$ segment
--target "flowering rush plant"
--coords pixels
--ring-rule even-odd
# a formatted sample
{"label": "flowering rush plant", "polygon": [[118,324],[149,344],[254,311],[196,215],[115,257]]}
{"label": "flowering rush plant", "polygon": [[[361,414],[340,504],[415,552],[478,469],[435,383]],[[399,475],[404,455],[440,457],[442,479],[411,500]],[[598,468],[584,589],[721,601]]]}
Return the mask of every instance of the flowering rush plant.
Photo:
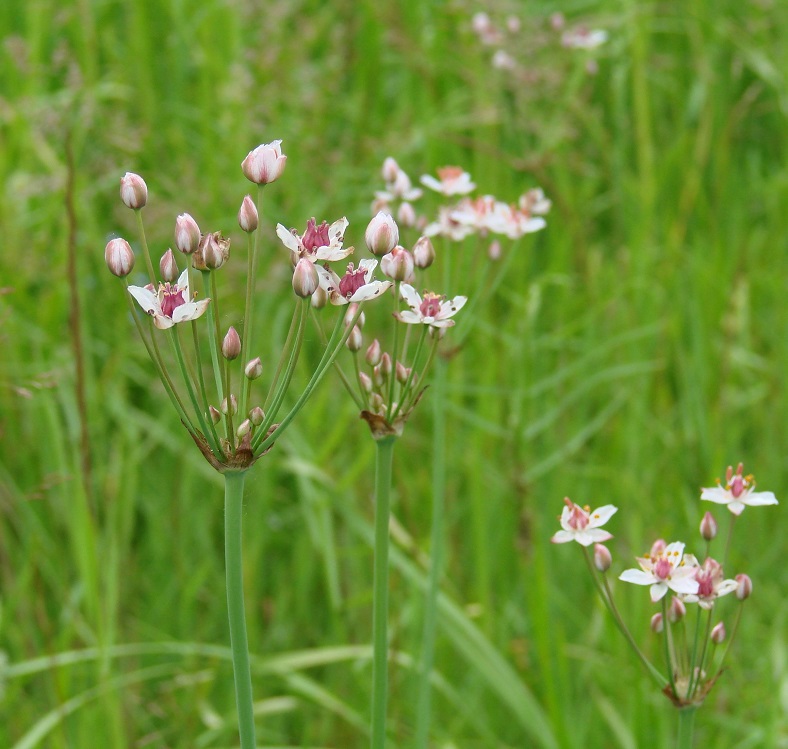
{"label": "flowering rush plant", "polygon": [[[752,593],[753,585],[749,575],[742,573],[727,578],[723,569],[730,544],[735,521],[747,506],[775,505],[777,501],[772,492],[755,492],[754,476],[744,474],[741,462],[735,471],[728,466],[724,483],[701,491],[701,499],[727,506],[731,514],[722,560],[711,556],[712,544],[718,534],[718,524],[711,512],[706,512],[700,523],[700,534],[705,546],[701,558],[687,552],[684,541],[655,540],[648,552],[636,558],[639,567],[624,570],[618,575],[619,580],[648,588],[650,600],[660,608],[651,616],[650,629],[662,639],[665,667],[662,671],[646,657],[618,611],[608,575],[613,557],[605,544],[613,536],[602,528],[618,509],[608,504],[595,510],[577,505],[567,498],[560,519],[561,529],[552,536],[552,542],[558,544],[575,541],[581,546],[596,589],[615,622],[635,653],[657,682],[664,693],[680,711],[677,747],[691,747],[694,715],[720,676],[724,661],[738,629],[743,603]],[[732,595],[739,603],[728,635],[724,617],[719,616],[718,600]]]}

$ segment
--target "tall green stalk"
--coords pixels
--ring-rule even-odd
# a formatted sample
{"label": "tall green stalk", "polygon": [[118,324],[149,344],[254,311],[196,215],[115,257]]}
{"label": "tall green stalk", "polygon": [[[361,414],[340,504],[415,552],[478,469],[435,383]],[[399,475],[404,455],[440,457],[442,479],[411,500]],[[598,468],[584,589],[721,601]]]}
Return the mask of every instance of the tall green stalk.
{"label": "tall green stalk", "polygon": [[244,609],[242,563],[242,520],[245,471],[225,472],[225,553],[227,598],[232,656],[241,749],[255,749],[255,734],[250,663]]}
{"label": "tall green stalk", "polygon": [[392,472],[393,453],[396,436],[387,436],[376,441],[375,521],[374,573],[373,624],[373,677],[371,731],[371,749],[385,749],[387,696],[388,692],[388,637],[387,632],[388,610],[389,521],[390,517],[390,495]]}
{"label": "tall green stalk", "polygon": [[677,741],[676,745],[677,749],[692,749],[693,745],[693,736],[695,715],[697,711],[697,706],[693,706],[685,707],[678,710],[679,720]]}
{"label": "tall green stalk", "polygon": [[438,596],[442,562],[444,526],[446,473],[444,447],[446,438],[445,407],[445,382],[446,368],[445,363],[438,360],[433,379],[433,419],[432,522],[431,530],[430,565],[423,624],[422,647],[419,674],[420,682],[418,696],[416,729],[414,745],[417,749],[427,749],[431,716],[431,675],[433,667],[438,614]]}

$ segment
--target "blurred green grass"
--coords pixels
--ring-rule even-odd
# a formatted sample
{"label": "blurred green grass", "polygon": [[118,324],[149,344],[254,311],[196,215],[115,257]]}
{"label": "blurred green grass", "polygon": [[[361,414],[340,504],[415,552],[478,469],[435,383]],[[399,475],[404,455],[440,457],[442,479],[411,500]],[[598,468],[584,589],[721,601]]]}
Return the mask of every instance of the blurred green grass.
{"label": "blurred green grass", "polygon": [[[587,75],[585,52],[563,49],[546,19],[559,6],[534,3],[486,7],[496,21],[515,11],[525,24],[517,44],[533,77],[520,80],[490,66],[490,53],[470,32],[471,4],[339,2],[36,2],[0,7],[0,172],[2,176],[0,278],[0,641],[12,669],[1,673],[0,746],[224,747],[233,745],[232,676],[226,655],[220,483],[189,442],[158,387],[100,254],[110,234],[134,235],[132,221],[117,199],[118,178],[128,169],[144,174],[152,194],[146,223],[153,247],[166,248],[177,212],[190,211],[203,227],[235,233],[235,213],[247,186],[238,167],[250,147],[282,137],[289,167],[267,196],[265,222],[299,226],[309,217],[350,217],[349,241],[360,244],[383,157],[392,154],[413,177],[450,162],[468,167],[481,190],[509,200],[539,183],[554,202],[547,230],[522,243],[509,276],[448,370],[448,545],[432,743],[436,747],[523,747],[531,741],[516,689],[534,693],[560,746],[667,746],[675,718],[667,701],[655,692],[594,599],[576,550],[549,545],[562,497],[621,508],[611,525],[618,569],[658,537],[693,539],[702,512],[697,492],[739,459],[782,499],[785,484],[786,258],[787,7],[782,3],[576,2],[561,5],[568,20],[606,28],[611,38],[595,55],[600,71]],[[245,550],[251,648],[259,659],[255,679],[263,747],[363,746],[368,706],[371,590],[370,508],[372,447],[352,409],[335,397],[338,382],[330,380],[248,483]],[[709,748],[786,746],[785,553],[779,507],[744,513],[731,561],[756,581],[732,659],[699,718],[698,743]],[[390,711],[393,746],[408,746],[415,722],[414,685],[430,519],[430,408],[420,407],[397,451],[395,514],[401,526],[392,584],[393,679]],[[270,261],[262,263],[258,331],[270,331],[263,357],[271,360],[286,332],[290,294],[278,242],[270,231]],[[74,154],[75,241],[90,460],[83,453],[68,282],[67,147]],[[621,591],[625,616],[648,644],[649,605],[640,591]],[[56,666],[35,659],[96,648],[90,657]],[[239,288],[241,269],[231,266],[221,283]],[[224,326],[242,313],[224,305]]]}

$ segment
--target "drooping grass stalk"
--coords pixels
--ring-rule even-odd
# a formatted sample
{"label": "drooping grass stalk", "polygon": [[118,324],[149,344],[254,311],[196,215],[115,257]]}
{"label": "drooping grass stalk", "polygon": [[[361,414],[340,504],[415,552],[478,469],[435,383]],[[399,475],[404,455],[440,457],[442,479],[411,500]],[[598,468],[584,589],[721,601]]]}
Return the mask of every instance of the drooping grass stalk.
{"label": "drooping grass stalk", "polygon": [[424,611],[421,658],[420,663],[416,731],[414,745],[417,749],[427,749],[431,719],[431,677],[434,661],[435,643],[438,619],[438,597],[442,563],[445,505],[446,471],[445,458],[446,430],[445,414],[446,364],[438,361],[432,382],[433,427],[432,480],[432,510],[430,542],[430,565]]}
{"label": "drooping grass stalk", "polygon": [[693,744],[694,721],[698,706],[692,705],[678,710],[678,733],[676,745],[677,749],[692,749]]}
{"label": "drooping grass stalk", "polygon": [[243,496],[245,476],[245,471],[232,471],[224,474],[225,482],[225,551],[226,585],[229,625],[241,749],[255,749],[255,735],[250,662],[247,637],[243,593],[242,550],[242,530]]}
{"label": "drooping grass stalk", "polygon": [[390,494],[392,473],[393,453],[396,437],[388,436],[376,441],[374,576],[373,599],[373,679],[371,713],[371,749],[385,749],[387,696],[388,692],[388,585]]}

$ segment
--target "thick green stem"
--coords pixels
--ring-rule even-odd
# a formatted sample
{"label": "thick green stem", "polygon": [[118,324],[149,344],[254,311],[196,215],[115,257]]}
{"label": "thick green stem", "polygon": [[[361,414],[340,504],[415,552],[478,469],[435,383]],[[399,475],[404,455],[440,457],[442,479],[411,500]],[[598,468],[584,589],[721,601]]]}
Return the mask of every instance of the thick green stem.
{"label": "thick green stem", "polygon": [[373,629],[373,677],[371,731],[371,749],[385,749],[387,695],[388,691],[388,637],[387,633],[388,605],[389,522],[390,518],[390,495],[392,472],[393,453],[396,437],[390,436],[376,441],[375,520]]}
{"label": "thick green stem", "polygon": [[225,474],[225,554],[227,599],[231,646],[241,749],[255,749],[255,736],[250,661],[248,647],[244,608],[242,562],[242,528],[243,496],[245,472],[230,472]]}
{"label": "thick green stem", "polygon": [[676,744],[677,749],[692,749],[693,745],[693,738],[694,722],[697,706],[690,706],[678,710],[679,717],[677,743]]}

